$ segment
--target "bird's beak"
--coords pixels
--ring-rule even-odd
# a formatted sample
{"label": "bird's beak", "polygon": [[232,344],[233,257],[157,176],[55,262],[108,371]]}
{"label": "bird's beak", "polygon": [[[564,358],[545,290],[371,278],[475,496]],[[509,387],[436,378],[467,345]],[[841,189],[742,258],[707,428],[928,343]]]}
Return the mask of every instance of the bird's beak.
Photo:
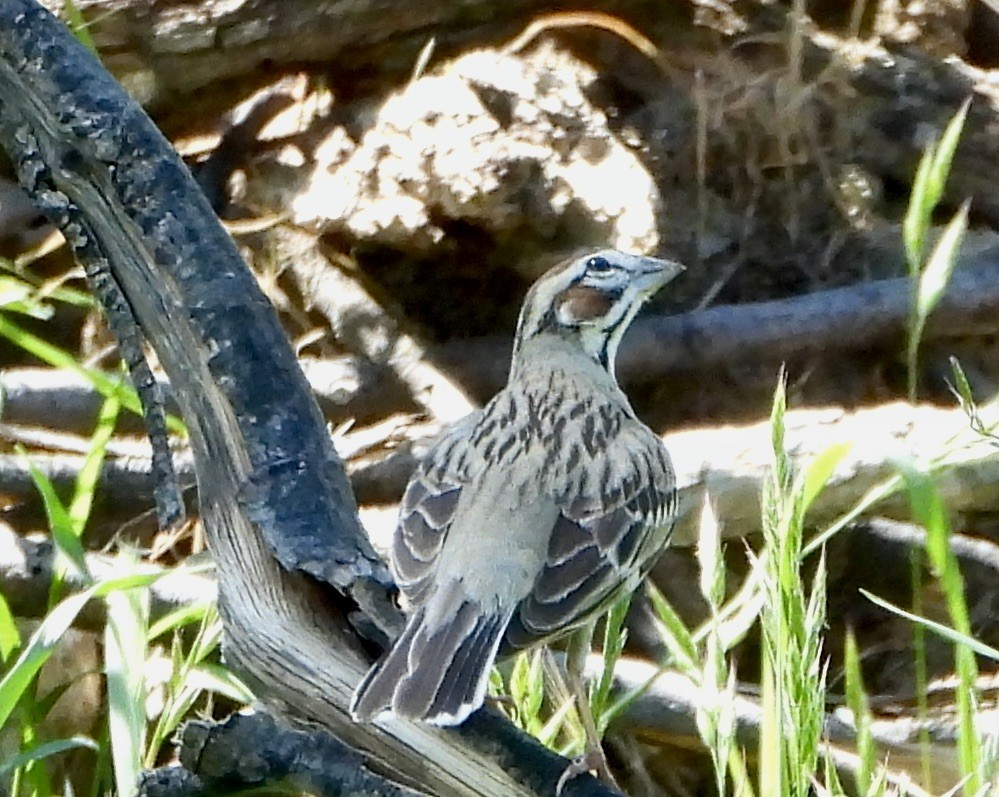
{"label": "bird's beak", "polygon": [[675,261],[642,256],[638,259],[638,270],[639,276],[638,281],[641,292],[652,295],[685,270],[683,265]]}

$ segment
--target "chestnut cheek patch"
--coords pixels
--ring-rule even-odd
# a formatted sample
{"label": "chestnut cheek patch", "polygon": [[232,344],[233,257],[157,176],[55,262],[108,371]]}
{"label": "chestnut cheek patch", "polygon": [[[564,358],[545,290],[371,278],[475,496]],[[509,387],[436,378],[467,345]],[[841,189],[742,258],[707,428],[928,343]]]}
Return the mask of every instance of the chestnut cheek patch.
{"label": "chestnut cheek patch", "polygon": [[563,291],[556,301],[558,319],[561,324],[568,325],[576,325],[582,323],[591,323],[606,316],[610,312],[617,297],[600,290],[588,286],[574,285]]}

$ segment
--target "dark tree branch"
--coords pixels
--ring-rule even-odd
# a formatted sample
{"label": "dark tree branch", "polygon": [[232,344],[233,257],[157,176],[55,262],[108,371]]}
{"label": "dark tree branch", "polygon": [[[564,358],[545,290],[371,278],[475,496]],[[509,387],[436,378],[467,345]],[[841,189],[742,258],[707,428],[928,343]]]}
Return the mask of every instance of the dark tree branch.
{"label": "dark tree branch", "polygon": [[[622,343],[617,369],[622,383],[656,382],[678,372],[710,372],[721,366],[774,363],[826,352],[857,350],[904,340],[912,284],[906,277],[873,281],[774,301],[721,306],[672,316],[644,316],[637,319]],[[941,301],[928,320],[924,340],[995,334],[999,329],[999,247],[994,247],[961,257]],[[490,395],[505,383],[510,344],[506,338],[491,337],[451,342],[433,351],[442,369],[455,374],[477,395]]]}
{"label": "dark tree branch", "polygon": [[145,775],[139,791],[148,797],[201,797],[262,787],[273,790],[280,786],[299,793],[323,795],[360,794],[376,797],[416,797],[419,793],[387,782],[367,771],[363,757],[327,732],[315,727],[296,728],[263,713],[233,715],[223,723],[190,722],[183,728],[180,759],[184,771],[199,774],[179,782],[176,775],[169,770],[157,770]]}
{"label": "dark tree branch", "polygon": [[[720,367],[773,364],[817,354],[902,344],[907,320],[912,285],[906,277],[868,282],[774,301],[720,306],[673,316],[644,316],[637,319],[623,342],[618,362],[619,379],[626,385],[660,381],[679,373],[711,373]],[[960,255],[955,271],[923,334],[926,341],[999,333],[999,246]],[[404,386],[384,367],[380,368],[354,357],[334,360],[306,360],[303,367],[327,417],[334,420],[371,418],[374,408],[414,408]],[[5,393],[5,418],[11,423],[42,423],[55,417],[71,419],[66,428],[88,431],[102,400],[78,377],[24,369],[0,374],[0,387]],[[484,338],[457,340],[428,349],[428,356],[478,397],[491,397],[506,381],[511,343],[508,337],[493,336]]]}

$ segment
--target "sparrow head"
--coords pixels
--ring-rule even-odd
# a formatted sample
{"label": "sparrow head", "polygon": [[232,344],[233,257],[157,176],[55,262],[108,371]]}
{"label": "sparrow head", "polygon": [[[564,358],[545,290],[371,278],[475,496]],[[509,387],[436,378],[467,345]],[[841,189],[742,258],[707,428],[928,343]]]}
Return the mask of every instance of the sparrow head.
{"label": "sparrow head", "polygon": [[617,349],[623,334],[644,302],[685,268],[677,262],[630,254],[611,249],[604,249],[567,260],[541,276],[527,294],[521,311],[515,342],[514,359],[525,342],[538,335],[555,334],[577,341],[585,352],[612,373]]}

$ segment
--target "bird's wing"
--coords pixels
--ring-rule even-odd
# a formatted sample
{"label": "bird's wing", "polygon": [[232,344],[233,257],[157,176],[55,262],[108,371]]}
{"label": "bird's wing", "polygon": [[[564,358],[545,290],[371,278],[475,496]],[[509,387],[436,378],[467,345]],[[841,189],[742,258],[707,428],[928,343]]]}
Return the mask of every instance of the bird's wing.
{"label": "bird's wing", "polygon": [[434,444],[413,473],[402,499],[398,524],[394,535],[391,556],[392,571],[397,584],[410,606],[410,612],[421,604],[433,579],[438,558],[452,522],[474,453],[467,437],[481,416],[481,411],[472,414],[449,427]]}
{"label": "bird's wing", "polygon": [[618,597],[622,589],[634,589],[668,539],[675,511],[676,493],[674,472],[664,445],[650,430],[636,423],[625,427],[604,455],[581,466],[582,489],[562,507],[550,539],[547,560],[529,596],[522,601],[507,631],[506,643],[509,648],[522,648],[580,623]]}

